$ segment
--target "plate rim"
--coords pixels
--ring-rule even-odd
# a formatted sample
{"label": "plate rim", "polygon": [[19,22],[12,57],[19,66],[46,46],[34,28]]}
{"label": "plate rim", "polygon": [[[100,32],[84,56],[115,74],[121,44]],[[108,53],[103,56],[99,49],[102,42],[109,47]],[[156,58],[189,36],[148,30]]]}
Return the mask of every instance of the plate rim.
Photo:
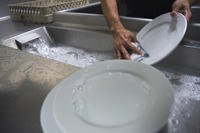
{"label": "plate rim", "polygon": [[[173,90],[171,85],[167,78],[164,76],[164,74],[157,69],[151,66],[147,65],[143,63],[139,63],[123,60],[109,60],[111,61],[106,61],[95,63],[97,65],[101,63],[112,63],[113,61],[115,62],[128,63],[128,62],[132,64],[140,64],[148,68],[150,68],[155,71],[162,75],[164,79],[164,81],[165,79],[167,83],[168,82],[170,87],[169,90],[170,88],[169,92],[170,90],[173,95]],[[79,70],[75,72],[73,72],[75,73],[66,78],[60,83],[55,87],[54,88],[51,93],[55,92],[56,94],[58,89],[59,91],[59,86],[65,82],[72,76],[76,73],[76,74],[79,73],[81,72],[79,71],[85,71],[83,69]],[[166,123],[167,119],[166,118],[165,122],[164,122],[161,124],[162,126]],[[93,65],[86,67],[86,69],[91,68],[89,67],[93,67]],[[47,99],[48,101],[48,95],[47,98],[45,100]],[[41,128],[45,128],[44,126]],[[56,126],[60,127],[59,125]],[[174,100],[173,98],[172,102]],[[62,130],[61,128],[60,130]]]}
{"label": "plate rim", "polygon": [[[170,53],[174,51],[178,46],[182,40],[186,32],[188,23],[187,22],[187,21],[184,15],[180,13],[177,13],[177,16],[174,17],[181,17],[183,21],[184,25],[183,27],[183,31],[180,36],[180,38],[177,44],[175,45],[174,46],[168,53],[158,60],[153,62],[152,61],[149,63],[141,61],[141,62],[146,64],[149,65],[153,65],[161,61],[169,55],[170,55]],[[136,37],[138,41],[140,41],[141,35],[142,33],[142,35],[146,33],[144,32],[146,29],[150,29],[148,28],[155,23],[157,23],[160,21],[158,20],[165,21],[166,21],[166,17],[167,17],[171,16],[172,17],[170,14],[169,12],[164,14],[163,14],[155,18],[150,22],[143,27],[137,34]]]}

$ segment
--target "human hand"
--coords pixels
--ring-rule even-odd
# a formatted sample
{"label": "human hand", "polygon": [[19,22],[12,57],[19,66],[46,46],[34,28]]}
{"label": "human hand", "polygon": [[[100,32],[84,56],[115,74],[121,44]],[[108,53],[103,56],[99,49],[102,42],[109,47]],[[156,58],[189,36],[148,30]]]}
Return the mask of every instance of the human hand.
{"label": "human hand", "polygon": [[136,53],[141,55],[142,53],[139,49],[132,45],[131,42],[135,42],[137,41],[136,38],[135,34],[131,32],[124,28],[118,28],[113,31],[114,44],[115,54],[115,55],[117,59],[121,59],[124,58],[130,60],[131,58],[129,52],[136,52]]}
{"label": "human hand", "polygon": [[177,0],[173,3],[172,8],[171,16],[172,14],[172,16],[176,16],[177,12],[181,12],[186,18],[188,22],[192,15],[190,8],[190,4],[189,0]]}

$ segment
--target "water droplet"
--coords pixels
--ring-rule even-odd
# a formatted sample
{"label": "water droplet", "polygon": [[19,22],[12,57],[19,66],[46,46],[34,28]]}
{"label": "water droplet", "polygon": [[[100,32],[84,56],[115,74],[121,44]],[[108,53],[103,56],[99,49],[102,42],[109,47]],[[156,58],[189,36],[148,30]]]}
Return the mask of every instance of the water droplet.
{"label": "water droplet", "polygon": [[187,117],[190,118],[191,116],[191,114],[189,113],[187,113]]}
{"label": "water droplet", "polygon": [[74,89],[73,88],[72,93],[73,96],[76,95],[76,89]]}
{"label": "water droplet", "polygon": [[180,122],[176,119],[172,119],[171,121],[173,124],[178,125],[179,123]]}
{"label": "water droplet", "polygon": [[72,103],[72,108],[73,106],[74,111],[78,112],[80,109],[75,99]]}
{"label": "water droplet", "polygon": [[78,92],[82,92],[85,84],[84,83],[82,84],[77,86],[77,90]]}
{"label": "water droplet", "polygon": [[176,116],[173,112],[171,116],[174,117]]}
{"label": "water droplet", "polygon": [[82,99],[80,98],[75,98],[77,99],[73,99],[72,104],[72,106],[75,112],[77,112],[77,113],[84,109],[84,103]]}
{"label": "water droplet", "polygon": [[147,82],[142,82],[141,86],[146,94],[149,95],[151,90],[151,89],[149,85],[150,84],[145,83]]}
{"label": "water droplet", "polygon": [[188,104],[188,102],[189,101],[185,100],[185,104]]}

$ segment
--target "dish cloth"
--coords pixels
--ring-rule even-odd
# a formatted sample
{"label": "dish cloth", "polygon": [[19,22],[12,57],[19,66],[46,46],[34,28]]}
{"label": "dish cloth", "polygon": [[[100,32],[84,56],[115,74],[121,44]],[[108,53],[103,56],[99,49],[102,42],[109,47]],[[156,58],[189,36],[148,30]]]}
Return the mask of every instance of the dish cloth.
{"label": "dish cloth", "polygon": [[144,58],[149,57],[149,55],[139,43],[138,42],[132,43],[134,42],[130,43],[135,46],[137,48],[142,52],[142,55],[141,55],[134,53],[131,54],[131,60],[136,61],[134,62],[139,62],[143,60]]}

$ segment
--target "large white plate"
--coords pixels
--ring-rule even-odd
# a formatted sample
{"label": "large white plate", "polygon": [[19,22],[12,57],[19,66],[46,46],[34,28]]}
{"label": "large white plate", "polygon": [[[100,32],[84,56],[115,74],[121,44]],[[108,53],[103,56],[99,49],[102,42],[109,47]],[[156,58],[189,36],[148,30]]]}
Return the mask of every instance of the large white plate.
{"label": "large white plate", "polygon": [[[142,63],[135,63],[123,60],[114,60],[110,61],[100,62],[80,70],[67,78],[55,87],[53,92],[51,92],[45,101],[42,110],[41,117],[42,127],[46,133],[61,133],[59,132],[68,133],[134,133],[152,133],[158,131],[166,122],[168,118],[170,108],[173,102],[173,94],[171,86],[169,82],[161,72],[150,66],[148,66]],[[53,131],[53,128],[60,128]]]}
{"label": "large white plate", "polygon": [[149,65],[154,64],[163,59],[173,51],[178,45],[184,36],[187,26],[187,22],[184,16],[180,13],[178,13],[176,17],[172,17],[169,12],[156,18],[145,26],[140,31],[137,35],[137,39],[140,43],[143,48],[149,53],[150,57],[146,58],[145,58],[140,62],[142,62]]}
{"label": "large white plate", "polygon": [[57,89],[53,89],[48,95],[43,103],[41,110],[40,118],[40,122],[44,133],[62,133],[57,124],[56,123],[56,122],[53,116],[53,102],[56,92]]}

